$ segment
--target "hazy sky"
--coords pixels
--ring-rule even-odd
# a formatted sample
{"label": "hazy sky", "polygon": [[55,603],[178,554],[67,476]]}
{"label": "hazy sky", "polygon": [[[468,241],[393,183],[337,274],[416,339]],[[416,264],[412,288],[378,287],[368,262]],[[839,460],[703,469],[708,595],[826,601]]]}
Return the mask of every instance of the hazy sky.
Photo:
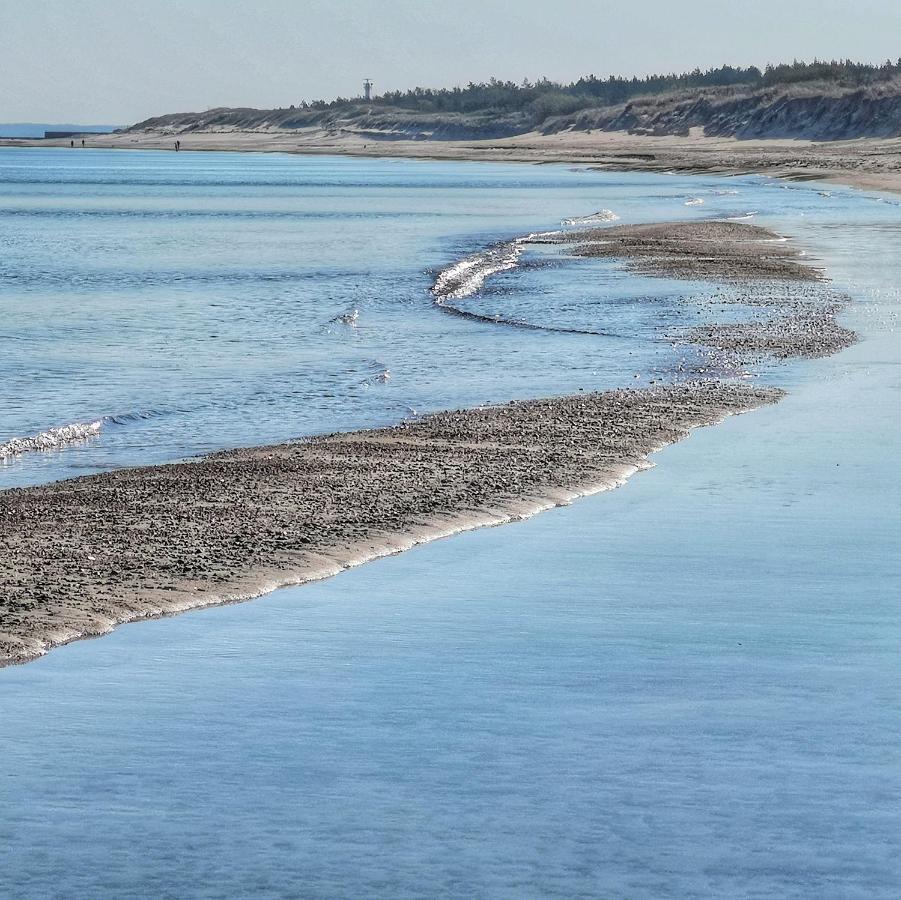
{"label": "hazy sky", "polygon": [[305,100],[360,94],[362,77],[373,77],[378,91],[422,85],[447,86],[490,77],[574,79],[582,74],[635,74],[731,64],[754,64],[818,56],[880,61],[901,55],[901,0],[495,0],[190,0],[1,0],[0,5],[0,121],[68,121],[128,124],[152,115],[220,106],[285,106]]}

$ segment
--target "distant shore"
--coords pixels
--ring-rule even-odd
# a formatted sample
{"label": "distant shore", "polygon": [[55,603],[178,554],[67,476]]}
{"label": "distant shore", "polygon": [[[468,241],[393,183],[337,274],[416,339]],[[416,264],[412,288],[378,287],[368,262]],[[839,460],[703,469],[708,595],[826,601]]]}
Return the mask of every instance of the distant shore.
{"label": "distant shore", "polygon": [[740,373],[757,358],[822,357],[849,345],[855,337],[835,320],[844,300],[828,286],[821,272],[805,264],[796,248],[765,229],[743,223],[706,221],[553,233],[577,255],[605,255],[645,274],[712,281],[724,286],[715,303],[741,303],[772,312],[745,323],[689,329],[683,339],[707,349],[707,371],[673,374],[674,384],[534,400],[437,414],[381,429],[335,434],[284,444],[227,451],[187,462],[123,470],[0,493],[0,666],[26,661],[71,640],[103,634],[122,623],[256,596],[282,586],[327,577],[351,566],[463,530],[511,521],[624,482],[631,474],[649,466],[648,456],[697,428],[778,400],[782,391],[714,378],[722,372]]}
{"label": "distant shore", "polygon": [[[278,152],[317,155],[336,155],[533,163],[562,163],[614,171],[674,172],[718,175],[761,174],[779,178],[840,183],[866,190],[901,193],[901,139],[867,139],[827,142],[796,140],[745,140],[705,137],[695,129],[686,137],[632,135],[624,132],[572,131],[549,135],[534,133],[504,139],[454,141],[381,139],[348,131],[330,132],[317,128],[290,130],[241,131],[233,130],[173,133],[132,131],[86,138],[86,147],[173,150],[176,138],[184,151]],[[0,146],[69,146],[69,139],[51,140],[0,140]]]}

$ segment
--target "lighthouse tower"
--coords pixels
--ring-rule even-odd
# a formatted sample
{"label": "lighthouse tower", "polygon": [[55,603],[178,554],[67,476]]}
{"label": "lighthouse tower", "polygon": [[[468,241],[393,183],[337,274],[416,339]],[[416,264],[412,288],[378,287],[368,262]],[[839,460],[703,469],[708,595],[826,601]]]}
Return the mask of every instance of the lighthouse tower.
{"label": "lighthouse tower", "polygon": [[367,78],[363,80],[363,97],[366,102],[370,102],[371,98],[371,94],[373,83],[371,79]]}

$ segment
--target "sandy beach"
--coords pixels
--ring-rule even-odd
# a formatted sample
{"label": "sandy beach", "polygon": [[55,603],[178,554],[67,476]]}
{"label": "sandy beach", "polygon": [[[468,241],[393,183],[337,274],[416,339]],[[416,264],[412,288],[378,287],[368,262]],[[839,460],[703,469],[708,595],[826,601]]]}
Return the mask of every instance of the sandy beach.
{"label": "sandy beach", "polygon": [[[769,230],[744,223],[707,221],[652,225],[624,226],[559,237],[564,241],[574,241],[573,254],[622,260],[629,269],[639,274],[740,285],[736,293],[720,293],[717,301],[738,304],[760,311],[769,310],[774,315],[760,315],[745,323],[716,323],[692,329],[687,339],[728,355],[731,366],[747,365],[766,356],[784,360],[795,357],[817,358],[830,355],[855,343],[855,334],[840,324],[837,318],[849,298],[830,289],[819,270],[802,262],[797,249],[789,242],[779,240]],[[705,252],[715,246],[715,253]]]}
{"label": "sandy beach", "polygon": [[761,354],[777,358],[827,355],[854,341],[834,320],[842,304],[820,271],[803,263],[797,249],[774,233],[742,223],[712,221],[559,233],[555,238],[584,255],[605,254],[649,274],[708,279],[737,289],[733,301],[771,313],[739,326],[710,326],[687,335],[688,340],[707,344],[711,362],[706,378],[652,387],[527,401],[431,415],[388,428],[336,434],[272,446],[228,451],[181,463],[128,469],[0,493],[0,664],[23,662],[71,640],[103,634],[122,623],[255,596],[280,586],[323,578],[360,563],[463,530],[504,523],[618,485],[649,464],[648,455],[686,436],[693,429],[780,399],[780,391],[710,377]]}
{"label": "sandy beach", "polygon": [[[607,170],[723,174],[758,173],[780,178],[841,183],[867,190],[901,193],[901,139],[866,139],[825,142],[801,140],[747,140],[705,136],[696,128],[686,137],[635,135],[624,132],[572,131],[548,135],[533,133],[497,140],[439,141],[378,139],[349,131],[328,132],[317,127],[293,130],[221,131],[169,133],[131,131],[87,138],[87,147],[173,150],[176,137],[184,151],[227,151],[357,155],[361,156],[536,163],[564,163]],[[35,141],[3,140],[0,146],[68,146],[68,139]]]}
{"label": "sandy beach", "polygon": [[587,898],[897,898],[901,881],[901,577],[901,487],[892,450],[901,440],[901,3],[576,3],[557,10],[538,3],[91,2],[5,4],[0,136],[0,640],[0,899]]}
{"label": "sandy beach", "polygon": [[[717,355],[719,369],[741,368],[767,355],[778,359],[826,357],[854,343],[854,333],[840,325],[837,318],[849,298],[831,289],[820,270],[806,263],[794,245],[770,231],[741,221],[704,221],[618,226],[527,235],[489,250],[484,263],[502,271],[521,250],[529,245],[550,243],[564,245],[572,256],[613,259],[627,270],[643,276],[710,282],[720,285],[716,302],[742,305],[758,314],[752,321],[740,324],[714,323],[693,329],[677,338],[705,346]],[[512,319],[478,314],[457,299],[466,295],[474,272],[466,262],[441,274],[433,290],[437,305],[446,312],[487,323],[530,328],[535,326]],[[565,328],[552,329],[595,335],[597,331]]]}
{"label": "sandy beach", "polygon": [[692,429],[779,399],[777,391],[709,382],[654,389],[580,395],[440,414],[391,428],[331,435],[297,443],[232,451],[185,463],[120,471],[0,493],[3,598],[0,607],[0,665],[25,661],[70,640],[103,634],[124,622],[253,597],[281,586],[327,577],[354,565],[464,530],[508,522],[617,485],[647,464],[648,454],[684,437]]}

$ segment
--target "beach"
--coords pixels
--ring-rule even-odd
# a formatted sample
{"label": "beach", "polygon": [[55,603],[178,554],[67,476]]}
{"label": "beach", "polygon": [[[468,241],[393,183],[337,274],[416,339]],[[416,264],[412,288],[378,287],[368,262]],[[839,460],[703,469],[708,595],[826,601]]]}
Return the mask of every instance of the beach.
{"label": "beach", "polygon": [[[779,400],[780,390],[708,378],[651,387],[518,402],[420,417],[389,428],[327,435],[298,442],[229,451],[182,463],[123,470],[0,493],[0,575],[4,588],[0,617],[0,663],[25,662],[62,643],[109,632],[117,624],[256,596],[284,585],[325,578],[357,564],[464,530],[507,522],[616,486],[648,464],[649,455],[686,436],[692,429]],[[802,260],[799,250],[767,229],[743,223],[706,221],[554,233],[552,241],[573,246],[582,257],[603,254],[646,273],[737,284],[741,293],[732,302],[766,309],[775,286],[787,284],[801,296],[778,299],[779,316],[692,331],[688,339],[711,350],[710,371],[738,371],[763,355],[778,358],[827,356],[853,343],[854,335],[835,321],[845,300],[831,291],[822,272]],[[459,293],[459,286],[437,277],[448,296]]]}
{"label": "beach", "polygon": [[[529,397],[574,398],[636,384],[634,401],[706,372],[753,391],[786,388],[787,396],[667,446],[626,486],[501,528],[480,528],[247,603],[151,619],[2,670],[5,733],[0,893],[140,896],[164,886],[178,896],[325,895],[401,896],[535,893],[572,896],[895,895],[898,878],[898,485],[889,448],[898,444],[897,209],[890,200],[778,181],[573,173],[550,166],[482,166],[246,154],[60,151],[9,151],[17,187],[39,199],[5,198],[7,234],[20,236],[7,289],[12,340],[0,371],[27,409],[10,406],[9,438],[105,414],[101,434],[56,452],[25,451],[0,470],[6,484],[39,484],[21,503],[36,514],[24,543],[33,548],[65,518],[83,552],[63,577],[100,589],[91,532],[118,546],[136,537],[76,518],[76,509],[122,524],[126,513],[77,499],[79,480],[41,489],[40,484],[105,469],[93,497],[151,499],[150,514],[185,515],[160,486],[176,472],[143,465],[237,446],[239,481],[206,481],[192,530],[146,571],[171,586],[196,535],[214,525],[218,492],[252,491],[251,467],[272,475],[267,503],[277,507],[287,466],[253,458],[257,444],[297,451],[294,435],[365,431],[438,409],[488,407],[466,429]],[[447,301],[489,321],[444,314],[433,291],[441,275],[492,246],[609,209],[644,230],[666,220],[694,225],[758,210],[768,268],[803,263],[805,278],[700,282],[672,276],[711,264],[708,252],[687,259],[674,235],[621,233],[633,256],[578,255],[574,244],[525,244],[517,267],[487,276],[482,290]],[[804,359],[688,343],[692,329],[794,317],[801,299],[861,338],[840,355],[822,355],[819,340],[796,344]],[[270,540],[269,522],[240,532],[236,563]],[[344,206],[307,200],[336,182]],[[103,560],[115,586],[133,560]],[[748,231],[726,246],[738,270]],[[300,253],[321,261],[313,272],[289,264]],[[642,272],[655,257],[668,258],[668,274]],[[403,205],[392,186],[404,182],[417,200]],[[200,471],[226,473],[229,452]],[[195,502],[186,480],[172,499]],[[345,239],[328,254],[336,219]],[[610,334],[561,333],[549,327],[585,328]],[[408,465],[395,445],[385,461]],[[307,342],[323,349],[306,364]],[[225,526],[242,511],[226,507]]]}
{"label": "beach", "polygon": [[[118,134],[88,137],[88,146],[100,148],[172,150],[177,137],[183,151],[219,151],[266,152],[479,161],[571,164],[611,171],[635,171],[729,175],[755,173],[780,178],[846,184],[862,189],[901,192],[901,139],[864,139],[828,142],[785,139],[749,140],[705,136],[696,128],[687,136],[632,135],[625,132],[574,131],[548,135],[532,133],[504,139],[459,141],[383,139],[351,132],[329,132],[316,128],[288,130],[275,129],[252,131],[231,130],[175,133],[128,131]],[[27,141],[5,140],[0,146],[68,146],[68,140]]]}
{"label": "beach", "polygon": [[0,177],[0,900],[899,900],[901,875],[901,480],[901,2],[581,3],[242,3],[89,0],[4,6]]}
{"label": "beach", "polygon": [[238,450],[188,463],[125,471],[0,494],[3,599],[0,664],[24,661],[70,640],[104,634],[120,623],[256,596],[282,586],[320,579],[367,561],[461,531],[508,522],[616,486],[647,464],[647,455],[685,436],[689,430],[778,399],[779,393],[712,383],[521,403],[499,408],[460,411],[385,430],[333,435],[296,444]]}

